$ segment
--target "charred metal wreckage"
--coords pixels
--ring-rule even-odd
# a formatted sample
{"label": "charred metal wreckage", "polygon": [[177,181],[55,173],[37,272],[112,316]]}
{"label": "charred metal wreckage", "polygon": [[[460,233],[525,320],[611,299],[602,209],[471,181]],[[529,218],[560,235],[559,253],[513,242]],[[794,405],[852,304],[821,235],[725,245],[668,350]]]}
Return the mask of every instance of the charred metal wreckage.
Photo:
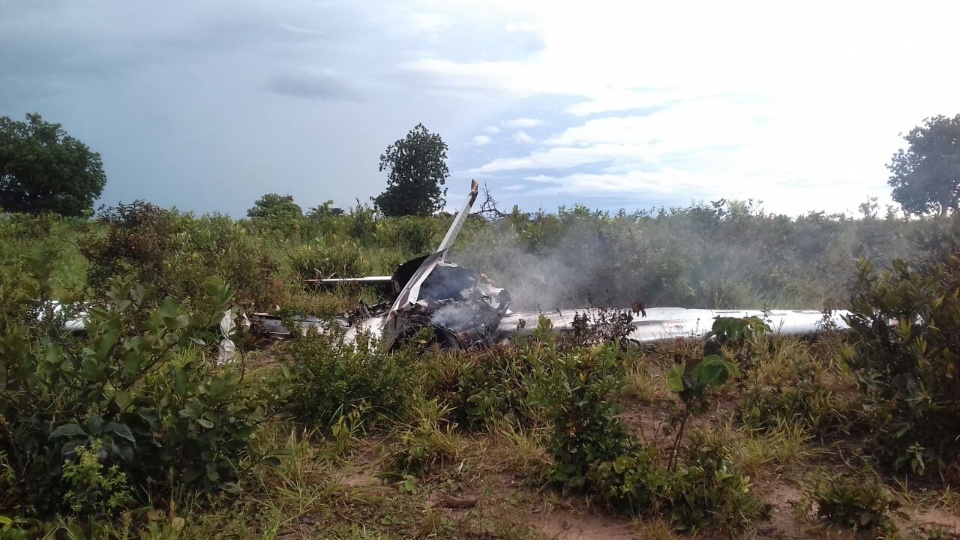
{"label": "charred metal wreckage", "polygon": [[[362,332],[383,339],[389,349],[425,328],[433,328],[435,341],[443,348],[460,349],[491,345],[509,340],[513,336],[533,333],[542,317],[548,319],[554,332],[574,331],[586,324],[602,324],[610,321],[610,310],[594,308],[544,312],[515,312],[510,309],[510,294],[504,289],[496,287],[476,272],[444,260],[478,196],[478,184],[473,180],[470,192],[437,250],[404,263],[390,276],[378,276],[312,280],[320,286],[353,285],[374,286],[385,292],[390,300],[370,306],[361,303],[354,312],[337,318],[336,322],[344,328],[346,341],[353,343]],[[664,340],[703,338],[710,330],[716,317],[759,317],[775,332],[796,335],[813,333],[822,328],[847,329],[845,310],[826,313],[814,310],[722,310],[671,308],[645,308],[642,303],[634,302],[628,308],[615,310],[618,324],[623,327],[617,332],[628,340],[640,343]],[[220,347],[221,362],[233,358],[235,348],[231,339],[238,327],[271,338],[290,337],[291,331],[280,318],[266,313],[255,313],[242,316],[239,322],[229,310],[224,316],[220,326],[223,337]],[[323,333],[329,330],[327,321],[311,316],[292,317],[296,330],[305,332],[312,327]],[[82,314],[77,318],[66,322],[65,330],[77,333],[85,330],[85,318]]]}
{"label": "charred metal wreckage", "polygon": [[[389,349],[425,328],[433,328],[436,342],[444,348],[460,349],[491,345],[509,340],[511,336],[533,333],[542,316],[549,320],[554,331],[574,331],[578,324],[598,322],[609,318],[609,310],[594,308],[545,312],[515,312],[510,309],[510,294],[504,289],[496,287],[476,272],[446,261],[445,257],[456,238],[478,196],[478,184],[473,180],[470,192],[437,250],[402,264],[391,276],[380,276],[314,280],[317,285],[328,286],[352,284],[378,287],[392,299],[369,307],[361,303],[353,313],[338,317],[337,322],[345,328],[346,341],[355,341],[360,333],[381,337]],[[640,343],[671,339],[703,339],[717,317],[760,317],[776,332],[797,335],[813,333],[824,327],[847,329],[843,311],[824,312],[813,310],[722,310],[671,308],[648,308],[636,302],[618,312],[625,327],[626,339]],[[277,337],[288,336],[290,332],[278,318],[263,314],[253,314],[250,319],[251,328]],[[325,329],[322,320],[311,317],[294,318],[301,331],[314,327],[321,331]]]}

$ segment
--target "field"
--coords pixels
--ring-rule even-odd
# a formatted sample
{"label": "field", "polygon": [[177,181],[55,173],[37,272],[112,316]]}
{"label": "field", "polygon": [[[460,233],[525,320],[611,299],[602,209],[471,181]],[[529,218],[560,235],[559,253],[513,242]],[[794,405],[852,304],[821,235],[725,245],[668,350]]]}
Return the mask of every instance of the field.
{"label": "field", "polygon": [[[449,259],[482,272],[513,295],[515,309],[625,308],[637,299],[652,307],[851,309],[854,331],[842,333],[828,327],[808,338],[787,337],[734,320],[708,342],[685,340],[640,347],[598,329],[558,337],[543,324],[531,337],[485,350],[446,352],[431,346],[427,332],[389,354],[372,338],[346,345],[337,331],[272,342],[246,333],[235,337],[241,355],[230,363],[217,363],[217,326],[224,310],[331,316],[377,300],[371,290],[312,290],[304,279],[390,273],[400,263],[437,246],[450,217],[384,219],[359,206],[339,216],[323,206],[302,218],[235,220],[225,216],[195,216],[139,203],[105,210],[93,221],[0,214],[0,538],[66,537],[231,538],[933,538],[960,538],[960,381],[960,260],[954,257],[960,237],[960,219],[879,217],[868,204],[859,218],[813,214],[796,218],[766,214],[746,202],[721,202],[616,216],[579,207],[469,220]],[[75,306],[85,306],[92,319],[87,336],[71,337],[58,330]]]}

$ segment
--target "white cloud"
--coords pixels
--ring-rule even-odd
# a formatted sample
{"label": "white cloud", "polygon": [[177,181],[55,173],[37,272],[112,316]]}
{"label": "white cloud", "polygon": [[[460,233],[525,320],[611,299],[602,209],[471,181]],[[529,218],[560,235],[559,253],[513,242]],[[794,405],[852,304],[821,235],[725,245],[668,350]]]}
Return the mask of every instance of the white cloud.
{"label": "white cloud", "polygon": [[[570,196],[585,197],[603,189],[640,190],[651,184],[699,198],[701,194],[762,193],[761,198],[783,209],[853,208],[868,195],[889,196],[884,165],[903,143],[898,135],[933,114],[956,114],[960,82],[946,66],[951,65],[952,26],[960,16],[960,3],[927,3],[910,6],[812,3],[787,6],[758,1],[736,1],[731,4],[635,3],[602,0],[558,10],[552,2],[524,2],[524,20],[515,27],[535,30],[545,47],[529,58],[494,61],[459,61],[431,58],[409,64],[435,81],[446,81],[486,96],[499,93],[504,103],[541,96],[577,97],[564,111],[569,117],[556,119],[538,109],[535,114],[565,128],[552,134],[533,151],[519,147],[470,169],[476,174],[501,175],[541,173],[564,179],[562,191]],[[564,176],[556,172],[583,167],[596,170],[593,176]],[[508,129],[526,128],[512,123],[525,117],[501,123]],[[495,9],[508,9],[494,1]]]}
{"label": "white cloud", "polygon": [[[227,12],[211,4],[175,0],[176,9],[112,0],[12,4],[0,13],[0,49],[7,51],[0,74],[0,114],[21,117],[28,111],[42,111],[91,143],[111,166],[106,202],[156,196],[155,202],[202,210],[242,211],[259,195],[265,173],[290,183],[276,189],[345,201],[380,192],[383,180],[369,168],[384,146],[421,120],[458,147],[496,145],[497,155],[477,151],[449,156],[458,169],[500,180],[497,185],[532,185],[587,204],[595,193],[670,193],[683,198],[753,196],[765,199],[769,208],[854,207],[868,195],[887,194],[885,164],[903,143],[899,136],[930,115],[959,113],[960,78],[955,75],[955,24],[960,18],[960,3],[782,3],[742,0],[720,3],[595,1],[580,4],[530,0],[372,2],[239,1]],[[195,190],[169,187],[196,186],[215,176],[245,182],[243,191],[208,181],[210,192],[230,192],[235,200],[195,196]],[[323,185],[310,181],[320,170],[326,178],[351,178],[353,182]],[[160,162],[143,156],[181,155],[180,160]],[[212,152],[201,141],[230,140]],[[260,152],[264,138],[275,141],[270,152]],[[144,133],[134,142],[125,133]]]}
{"label": "white cloud", "polygon": [[492,143],[492,138],[487,135],[476,135],[470,140],[470,144],[474,146],[482,146]]}
{"label": "white cloud", "polygon": [[520,129],[536,127],[544,124],[544,120],[529,118],[519,118],[510,120],[502,122],[503,126],[508,129]]}
{"label": "white cloud", "polygon": [[535,139],[523,131],[521,130],[514,133],[514,141],[518,143],[525,144],[530,144],[536,142]]}

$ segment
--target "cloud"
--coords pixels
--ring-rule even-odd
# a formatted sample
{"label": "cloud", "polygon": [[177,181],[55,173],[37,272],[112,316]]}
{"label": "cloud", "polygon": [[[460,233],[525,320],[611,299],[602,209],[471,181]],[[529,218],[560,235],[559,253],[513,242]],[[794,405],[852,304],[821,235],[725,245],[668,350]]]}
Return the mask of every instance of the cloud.
{"label": "cloud", "polygon": [[536,142],[535,139],[523,131],[521,130],[514,133],[514,141],[518,143],[525,144],[530,144]]}
{"label": "cloud", "polygon": [[352,101],[363,101],[363,93],[332,73],[288,73],[275,76],[266,84],[266,89],[273,93],[303,98],[310,98]]}
{"label": "cloud", "polygon": [[470,144],[474,146],[482,146],[492,143],[492,138],[487,135],[476,135],[470,140]]}
{"label": "cloud", "polygon": [[516,118],[518,119],[508,120],[501,123],[506,129],[519,129],[536,127],[544,124],[543,120],[530,118]]}
{"label": "cloud", "polygon": [[455,91],[467,92],[478,97],[495,95],[500,98],[506,95],[521,97],[535,93],[533,77],[523,62],[515,61],[492,61],[461,63],[443,59],[429,58],[422,58],[408,62],[403,62],[397,65],[397,73],[409,81],[415,81],[420,87],[432,90]]}
{"label": "cloud", "polygon": [[[499,155],[469,171],[484,178],[521,179],[530,183],[530,194],[588,201],[607,194],[623,197],[625,201],[685,199],[689,201],[723,197],[763,199],[770,210],[796,214],[803,208],[842,211],[857,204],[849,202],[854,194],[883,194],[884,183],[863,175],[863,170],[880,170],[887,157],[851,156],[850,132],[821,130],[821,120],[750,94],[731,93],[678,100],[648,110],[636,111],[631,107],[619,114],[584,118],[564,107],[570,125],[540,141],[536,149],[514,151],[514,155]],[[813,132],[820,133],[816,151],[798,152]],[[884,136],[863,137],[866,146],[882,148]]]}
{"label": "cloud", "polygon": [[476,168],[471,172],[488,174],[506,171],[541,169],[564,169],[588,165],[599,165],[619,170],[645,169],[683,154],[705,154],[718,148],[726,148],[744,144],[751,135],[761,128],[754,122],[752,105],[748,104],[734,105],[720,97],[681,103],[650,115],[626,115],[591,119],[567,128],[542,141],[542,147],[529,152],[526,156],[496,158]]}
{"label": "cloud", "polygon": [[385,146],[421,121],[450,143],[450,169],[491,180],[491,186],[531,204],[603,201],[692,200],[712,196],[760,195],[774,210],[855,206],[868,195],[887,195],[885,162],[905,143],[898,137],[929,115],[956,113],[960,82],[949,68],[960,4],[935,2],[904,6],[812,3],[789,5],[757,1],[697,4],[694,17],[688,3],[625,3],[609,0],[562,6],[548,0],[467,2],[443,0],[344,2],[305,0],[235,0],[228,10],[218,3],[177,0],[162,4],[107,0],[75,0],[55,2],[5,2],[0,22],[0,114],[18,118],[37,110],[101,152],[109,173],[106,202],[144,198],[186,209],[242,212],[265,191],[264,179],[281,183],[268,189],[295,194],[304,208],[334,197],[340,206],[382,191],[383,178],[373,165]]}

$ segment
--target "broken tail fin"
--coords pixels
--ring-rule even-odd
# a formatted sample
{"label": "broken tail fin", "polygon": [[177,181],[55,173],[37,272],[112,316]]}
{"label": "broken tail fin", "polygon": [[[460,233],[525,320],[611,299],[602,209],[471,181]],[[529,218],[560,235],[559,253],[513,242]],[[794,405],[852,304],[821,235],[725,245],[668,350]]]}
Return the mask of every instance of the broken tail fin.
{"label": "broken tail fin", "polygon": [[479,192],[479,187],[476,180],[471,180],[471,190],[466,200],[454,219],[444,238],[436,251],[441,252],[450,248],[455,241],[469,213],[469,211],[476,200]]}

